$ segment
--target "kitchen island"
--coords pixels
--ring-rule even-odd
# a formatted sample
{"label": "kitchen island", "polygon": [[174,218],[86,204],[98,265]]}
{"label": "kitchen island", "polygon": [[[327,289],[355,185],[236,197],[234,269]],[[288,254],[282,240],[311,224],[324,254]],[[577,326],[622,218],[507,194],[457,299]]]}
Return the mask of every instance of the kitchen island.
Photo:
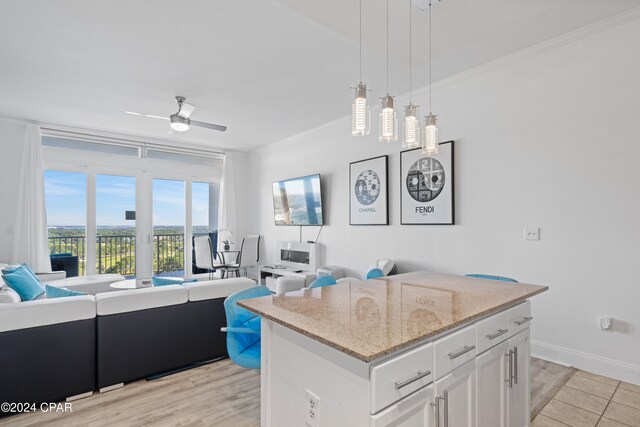
{"label": "kitchen island", "polygon": [[355,283],[303,290],[280,295],[241,301],[241,306],[262,316],[261,426],[423,426],[446,427],[469,426],[529,426],[529,328],[531,321],[529,298],[548,289],[543,286],[502,282],[426,272],[415,272]]}

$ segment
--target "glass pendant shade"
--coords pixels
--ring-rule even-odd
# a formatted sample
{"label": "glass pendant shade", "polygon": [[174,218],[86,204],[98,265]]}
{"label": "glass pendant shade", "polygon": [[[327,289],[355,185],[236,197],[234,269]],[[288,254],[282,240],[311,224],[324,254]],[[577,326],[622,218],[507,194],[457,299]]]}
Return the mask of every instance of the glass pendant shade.
{"label": "glass pendant shade", "polygon": [[397,115],[394,108],[394,97],[387,93],[381,100],[380,124],[379,133],[379,141],[385,143],[396,141],[398,137],[397,132],[398,125],[397,124]]}
{"label": "glass pendant shade", "polygon": [[402,146],[407,149],[419,147],[421,143],[421,127],[419,117],[419,106],[411,104],[405,107],[405,122],[403,143]]}
{"label": "glass pendant shade", "polygon": [[439,148],[438,132],[437,123],[437,117],[431,113],[425,118],[425,129],[424,142],[422,150],[422,154],[429,156],[433,155],[438,154]]}
{"label": "glass pendant shade", "polygon": [[351,134],[354,136],[364,136],[370,134],[370,125],[371,121],[370,114],[370,106],[367,97],[367,88],[366,84],[359,81],[355,87],[355,98],[352,105],[352,127]]}

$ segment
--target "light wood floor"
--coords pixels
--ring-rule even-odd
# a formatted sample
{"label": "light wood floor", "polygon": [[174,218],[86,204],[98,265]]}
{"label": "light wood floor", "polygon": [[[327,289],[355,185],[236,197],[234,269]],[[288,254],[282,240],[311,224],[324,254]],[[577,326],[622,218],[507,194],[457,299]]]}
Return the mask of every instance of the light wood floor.
{"label": "light wood floor", "polygon": [[[141,380],[128,384],[123,388],[72,402],[72,413],[37,413],[19,415],[0,419],[0,427],[5,426],[173,426],[259,427],[260,423],[260,379],[258,371],[241,368],[229,360],[224,360],[152,381]],[[617,381],[596,376],[586,377],[587,385],[582,377],[593,375],[537,359],[532,358],[531,371],[531,400],[532,418],[542,411],[534,420],[534,426],[538,427],[566,425],[554,418],[560,418],[565,411],[557,412],[560,405],[581,404],[581,400],[571,401],[576,398],[572,387],[591,386],[591,393],[607,393],[614,406],[608,410],[611,417],[626,419],[629,411],[621,413],[619,401],[640,405],[640,400],[632,400],[635,392],[640,399],[640,387],[627,385],[624,389]],[[625,424],[601,424],[603,426],[624,426]],[[610,381],[609,385],[601,382],[591,383],[595,379],[602,381]],[[604,407],[596,420],[600,420]],[[583,424],[568,424],[582,427]],[[574,373],[581,378],[574,379]]]}
{"label": "light wood floor", "polygon": [[142,380],[127,384],[123,388],[85,398],[72,402],[72,413],[63,413],[55,414],[39,412],[14,416],[0,419],[0,426],[170,426],[213,426],[254,427],[260,425],[260,377],[258,371],[241,368],[229,360],[223,360],[151,381]]}

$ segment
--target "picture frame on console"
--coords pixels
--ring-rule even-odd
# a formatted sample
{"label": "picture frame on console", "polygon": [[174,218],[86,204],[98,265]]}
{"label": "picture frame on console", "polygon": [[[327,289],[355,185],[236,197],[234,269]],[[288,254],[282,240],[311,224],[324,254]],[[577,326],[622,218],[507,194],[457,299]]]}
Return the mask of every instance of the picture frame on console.
{"label": "picture frame on console", "polygon": [[388,155],[376,157],[350,163],[349,195],[350,225],[389,225],[388,190]]}
{"label": "picture frame on console", "polygon": [[424,155],[421,148],[402,151],[400,155],[400,169],[401,177],[400,181],[401,203],[401,225],[455,225],[454,206],[454,141],[439,143],[439,153],[431,156]]}

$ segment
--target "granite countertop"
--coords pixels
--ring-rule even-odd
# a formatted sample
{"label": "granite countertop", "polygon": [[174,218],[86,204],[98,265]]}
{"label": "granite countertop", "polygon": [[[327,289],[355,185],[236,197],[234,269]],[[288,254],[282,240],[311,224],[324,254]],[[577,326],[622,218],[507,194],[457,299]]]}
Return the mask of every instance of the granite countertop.
{"label": "granite countertop", "polygon": [[427,272],[422,271],[397,275],[349,284],[343,284],[239,301],[239,305],[264,317],[361,360],[368,362],[412,344],[502,310],[547,290],[546,286],[512,283]]}

